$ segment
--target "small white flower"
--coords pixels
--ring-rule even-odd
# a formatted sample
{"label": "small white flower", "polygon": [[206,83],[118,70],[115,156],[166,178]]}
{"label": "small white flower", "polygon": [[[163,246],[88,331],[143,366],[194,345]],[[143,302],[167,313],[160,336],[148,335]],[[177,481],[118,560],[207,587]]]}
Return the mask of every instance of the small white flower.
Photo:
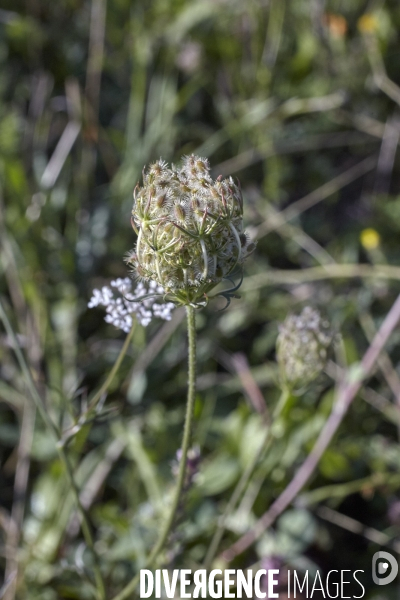
{"label": "small white flower", "polygon": [[[158,296],[164,294],[164,289],[152,280],[147,286],[142,282],[138,283],[133,291],[131,278],[119,278],[110,282],[110,286],[104,286],[100,289],[94,289],[87,307],[92,308],[99,306],[105,307],[106,311],[105,321],[127,333],[131,330],[134,314],[141,326],[147,326],[151,321],[154,316],[165,320],[171,320],[172,310],[176,307],[172,302],[160,303]],[[155,294],[151,297],[140,299],[149,294]]]}

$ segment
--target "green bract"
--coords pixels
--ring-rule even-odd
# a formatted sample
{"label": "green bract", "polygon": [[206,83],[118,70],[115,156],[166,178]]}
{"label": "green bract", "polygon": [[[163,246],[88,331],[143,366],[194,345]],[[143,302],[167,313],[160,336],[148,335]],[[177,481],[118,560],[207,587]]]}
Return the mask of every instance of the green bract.
{"label": "green bract", "polygon": [[130,253],[127,260],[132,266],[138,277],[146,281],[153,280],[163,287],[168,298],[179,305],[204,306],[208,301],[208,293],[219,283],[233,272],[255,248],[255,244],[249,240],[243,229],[243,204],[241,191],[232,178],[213,181],[209,173],[209,164],[207,159],[192,155],[184,158],[182,167],[168,166],[164,161],[160,160],[151,165],[143,176],[143,187],[137,186],[134,192],[135,203],[132,212],[132,225],[138,236],[135,252]]}

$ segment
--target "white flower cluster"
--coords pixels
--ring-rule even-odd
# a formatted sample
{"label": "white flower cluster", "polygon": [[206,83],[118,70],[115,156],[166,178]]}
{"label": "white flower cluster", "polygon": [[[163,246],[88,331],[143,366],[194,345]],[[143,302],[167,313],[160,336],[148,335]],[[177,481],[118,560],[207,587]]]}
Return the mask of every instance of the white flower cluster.
{"label": "white flower cluster", "polygon": [[172,311],[176,307],[172,302],[164,303],[158,302],[155,296],[139,299],[149,294],[162,295],[165,293],[163,288],[153,281],[149,282],[148,287],[140,281],[132,291],[132,280],[129,278],[119,278],[110,282],[110,286],[104,286],[100,289],[93,289],[93,295],[88,305],[89,309],[100,305],[106,307],[106,312],[105,321],[111,324],[127,333],[131,330],[134,314],[141,325],[146,326],[149,324],[153,317],[158,317],[164,320],[170,320]]}

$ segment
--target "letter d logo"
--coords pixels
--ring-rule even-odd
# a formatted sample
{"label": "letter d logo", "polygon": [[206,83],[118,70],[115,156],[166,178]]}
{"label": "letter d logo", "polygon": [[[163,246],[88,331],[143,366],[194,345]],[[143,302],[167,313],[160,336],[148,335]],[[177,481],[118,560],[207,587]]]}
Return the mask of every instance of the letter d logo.
{"label": "letter d logo", "polygon": [[[375,584],[380,585],[386,585],[394,581],[398,573],[398,565],[397,561],[394,556],[387,552],[383,551],[378,551],[380,552],[375,553],[372,560],[372,577]],[[389,573],[384,577],[380,577],[380,575],[385,575],[383,574]],[[382,561],[377,564],[377,560]],[[389,571],[389,564],[391,568]]]}

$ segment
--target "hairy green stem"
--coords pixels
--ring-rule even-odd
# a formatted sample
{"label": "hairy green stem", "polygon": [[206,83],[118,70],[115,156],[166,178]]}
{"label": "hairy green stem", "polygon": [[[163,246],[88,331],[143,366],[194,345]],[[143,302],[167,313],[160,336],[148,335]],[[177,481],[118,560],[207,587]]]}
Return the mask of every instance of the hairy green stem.
{"label": "hairy green stem", "polygon": [[[186,413],[183,437],[181,449],[182,450],[176,486],[172,504],[170,511],[160,535],[143,568],[147,568],[152,567],[155,563],[166,543],[175,521],[177,512],[179,508],[185,480],[187,457],[191,439],[195,396],[196,364],[196,337],[195,314],[194,308],[190,306],[186,306],[188,331],[188,387]],[[135,590],[139,582],[140,574],[139,572],[131,581],[113,600],[126,600]]]}
{"label": "hairy green stem", "polygon": [[227,519],[235,508],[246,487],[255,468],[261,459],[263,454],[267,451],[273,438],[272,426],[276,419],[280,416],[285,405],[290,395],[289,390],[283,389],[272,418],[272,422],[265,432],[258,450],[243,472],[234,490],[223,515],[219,519],[217,528],[215,532],[205,558],[203,567],[209,570],[225,531]]}
{"label": "hairy green stem", "polygon": [[[15,354],[25,380],[27,388],[42,418],[46,425],[52,432],[58,443],[60,439],[60,432],[49,415],[42,398],[38,392],[30,370],[25,358],[21,350],[16,336],[2,304],[0,299],[0,318],[9,337],[12,343]],[[106,600],[106,596],[105,587],[100,568],[87,515],[80,501],[79,492],[74,479],[72,469],[66,452],[62,445],[57,443],[57,448],[60,459],[66,471],[68,480],[75,498],[82,521],[82,529],[87,546],[91,550],[94,561],[94,572],[98,596],[99,600]]]}

